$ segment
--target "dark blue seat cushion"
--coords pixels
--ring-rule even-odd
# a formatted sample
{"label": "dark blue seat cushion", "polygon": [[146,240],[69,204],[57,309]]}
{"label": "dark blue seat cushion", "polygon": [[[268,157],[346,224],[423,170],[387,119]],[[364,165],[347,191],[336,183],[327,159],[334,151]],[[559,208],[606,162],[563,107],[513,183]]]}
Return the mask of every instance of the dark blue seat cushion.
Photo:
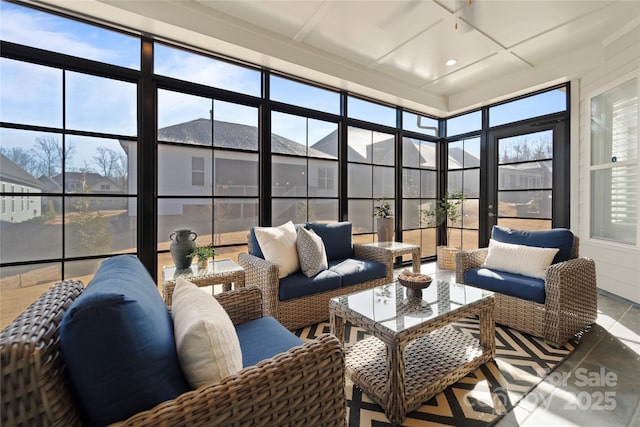
{"label": "dark blue seat cushion", "polygon": [[303,273],[299,271],[284,278],[280,279],[279,286],[279,297],[280,301],[291,299],[335,289],[340,288],[342,281],[341,275],[329,270],[324,270],[311,277],[307,277]]}
{"label": "dark blue seat cushion", "polygon": [[328,261],[349,258],[353,255],[352,234],[352,225],[350,222],[320,223],[313,223],[309,222],[304,226],[308,229],[312,229],[315,233],[321,237],[325,246]]}
{"label": "dark blue seat cushion", "polygon": [[468,270],[464,273],[464,282],[465,284],[503,294],[543,304],[545,303],[545,287],[544,280],[527,276],[479,267]]}
{"label": "dark blue seat cushion", "polygon": [[256,319],[236,326],[236,329],[241,348],[243,363],[243,367],[253,366],[261,361],[272,357],[280,353],[285,352],[294,347],[303,344],[302,340],[284,327],[273,317],[269,316]]}
{"label": "dark blue seat cushion", "polygon": [[125,419],[137,413],[151,408],[161,402],[173,399],[190,389],[184,377],[178,360],[170,314],[159,293],[156,285],[144,267],[136,257],[122,254],[104,261],[87,287],[65,313],[60,326],[60,339],[63,358],[74,386],[92,425],[101,426]]}
{"label": "dark blue seat cushion", "polygon": [[494,226],[492,232],[492,239],[505,243],[547,248],[558,248],[559,250],[551,263],[566,261],[572,258],[573,251],[574,237],[573,233],[569,230],[564,228],[557,228],[548,230],[532,231],[519,230],[498,226]]}
{"label": "dark blue seat cushion", "polygon": [[335,260],[329,261],[329,270],[338,274],[342,277],[342,287],[347,286],[372,280],[386,277],[386,269],[385,265],[375,261],[366,260],[354,258],[349,258],[342,260]]}

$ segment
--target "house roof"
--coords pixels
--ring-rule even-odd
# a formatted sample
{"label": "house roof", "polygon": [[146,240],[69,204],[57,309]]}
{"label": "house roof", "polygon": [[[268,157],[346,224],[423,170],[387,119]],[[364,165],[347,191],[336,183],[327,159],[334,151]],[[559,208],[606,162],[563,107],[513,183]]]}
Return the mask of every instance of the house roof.
{"label": "house roof", "polygon": [[[210,146],[213,142],[214,147],[252,150],[257,150],[258,134],[258,127],[247,125],[216,120],[212,123],[209,119],[200,118],[190,121],[165,127],[158,130],[158,139],[164,141],[185,143]],[[310,146],[308,152],[305,146],[294,141],[276,134],[272,134],[272,153],[287,154],[326,158],[331,156]]]}
{"label": "house roof", "polygon": [[39,189],[43,189],[41,183],[34,177],[4,155],[0,153],[0,180]]}

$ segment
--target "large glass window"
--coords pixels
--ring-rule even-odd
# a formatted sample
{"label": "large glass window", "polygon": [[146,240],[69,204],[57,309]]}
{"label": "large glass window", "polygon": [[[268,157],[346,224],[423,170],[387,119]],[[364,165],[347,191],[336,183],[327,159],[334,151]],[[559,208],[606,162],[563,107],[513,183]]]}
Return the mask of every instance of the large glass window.
{"label": "large glass window", "polygon": [[534,230],[551,228],[552,213],[553,143],[553,130],[541,131],[498,139],[498,222],[501,225],[521,229]]}
{"label": "large glass window", "polygon": [[357,119],[366,121],[391,127],[396,127],[396,110],[393,108],[351,96],[348,96],[348,116]]}
{"label": "large glass window", "polygon": [[205,85],[254,96],[261,96],[261,75],[260,71],[192,52],[162,44],[156,42],[154,50],[154,70],[156,74]]}
{"label": "large glass window", "polygon": [[375,228],[374,223],[373,210],[376,199],[385,198],[393,207],[395,196],[395,171],[394,167],[395,151],[395,140],[393,135],[354,127],[348,127],[348,164],[347,189],[349,219],[353,224],[353,233],[363,235],[357,237],[358,241],[373,241]]}
{"label": "large glass window", "polygon": [[491,127],[539,116],[564,111],[567,109],[567,95],[566,86],[563,87],[498,105],[489,108],[489,124]]}
{"label": "large glass window", "polygon": [[438,120],[428,117],[405,111],[402,112],[403,121],[402,119],[403,129],[432,136],[438,136],[439,132],[439,125]]}
{"label": "large glass window", "polygon": [[272,223],[277,226],[292,219],[293,223],[334,221],[338,220],[338,139],[337,124],[301,116],[276,112],[272,112],[271,118],[272,180],[271,184],[272,202]]}
{"label": "large glass window", "polygon": [[430,210],[435,206],[437,195],[437,160],[436,142],[404,137],[402,143],[403,162],[402,177],[402,206],[403,218],[402,223],[403,241],[421,246],[421,253],[423,257],[436,255],[436,233],[435,228],[429,228],[424,218],[423,212]]}
{"label": "large glass window", "polygon": [[591,99],[591,165],[590,169],[591,203],[591,237],[632,245],[636,244],[638,239],[638,152],[640,146],[638,134],[638,78],[633,78]]}
{"label": "large glass window", "polygon": [[246,248],[246,236],[250,227],[258,225],[259,168],[258,163],[258,109],[255,107],[162,89],[158,93],[158,261],[159,267],[174,264],[168,251],[172,231],[179,228],[188,228],[197,234],[196,243],[200,245],[214,243],[218,255],[236,258],[238,253]]}
{"label": "large glass window", "polygon": [[333,114],[340,114],[340,93],[317,87],[274,75],[270,75],[270,96],[273,100],[289,104],[308,108]]}
{"label": "large glass window", "polygon": [[[2,325],[6,324],[36,297],[57,281],[70,277],[88,283],[103,258],[117,254],[137,252],[137,164],[135,160],[137,143],[137,85],[124,79],[98,77],[88,72],[71,71],[51,66],[2,58],[0,62],[0,122],[0,177],[3,205],[1,212],[2,234],[0,241],[0,291],[4,300],[7,291],[16,303],[2,308]],[[42,14],[3,4],[3,38],[17,35],[12,23],[10,32],[5,33],[5,12],[20,14],[29,22]],[[68,31],[87,30],[88,26],[71,26]],[[14,42],[27,41],[15,36]],[[41,24],[48,26],[52,18]]]}
{"label": "large glass window", "polygon": [[459,209],[461,216],[457,222],[447,224],[449,241],[447,245],[467,249],[478,248],[479,208],[480,186],[480,137],[474,137],[466,139],[448,142],[448,167],[447,196],[463,195],[464,199]]}
{"label": "large glass window", "polygon": [[480,130],[482,126],[482,111],[476,111],[447,119],[446,123],[446,135],[447,137],[459,135]]}
{"label": "large glass window", "polygon": [[3,1],[0,4],[0,10],[2,25],[2,40],[59,53],[139,70],[140,66],[140,38],[47,13]]}

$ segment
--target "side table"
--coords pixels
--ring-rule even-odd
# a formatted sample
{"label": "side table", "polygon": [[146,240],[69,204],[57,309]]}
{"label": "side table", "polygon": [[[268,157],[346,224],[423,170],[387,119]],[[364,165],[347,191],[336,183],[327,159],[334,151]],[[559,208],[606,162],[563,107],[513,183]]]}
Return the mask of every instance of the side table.
{"label": "side table", "polygon": [[244,287],[245,283],[245,271],[240,265],[229,259],[216,259],[208,262],[207,268],[199,268],[196,264],[192,264],[190,268],[176,271],[175,266],[164,266],[162,271],[163,297],[167,306],[171,307],[172,301],[172,296],[175,286],[176,278],[181,277],[190,281],[199,287],[212,286],[212,295],[213,293],[213,285],[222,283],[224,292],[230,290],[232,282],[236,288]]}
{"label": "side table", "polygon": [[415,273],[420,273],[420,263],[421,259],[420,252],[420,247],[417,245],[392,241],[388,241],[386,242],[378,242],[362,244],[360,245],[383,248],[388,251],[390,256],[392,259],[396,257],[408,254],[412,254],[412,268]]}

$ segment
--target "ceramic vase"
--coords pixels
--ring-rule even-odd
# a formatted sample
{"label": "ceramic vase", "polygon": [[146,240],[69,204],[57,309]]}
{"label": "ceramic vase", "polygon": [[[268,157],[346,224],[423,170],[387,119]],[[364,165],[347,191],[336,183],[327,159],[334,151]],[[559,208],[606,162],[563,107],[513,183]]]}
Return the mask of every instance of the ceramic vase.
{"label": "ceramic vase", "polygon": [[170,252],[175,266],[177,270],[185,269],[190,267],[193,259],[186,256],[192,253],[196,246],[195,241],[197,237],[197,234],[189,229],[177,229],[169,235],[171,241],[170,248]]}
{"label": "ceramic vase", "polygon": [[394,227],[394,218],[391,217],[387,218],[377,218],[377,228],[378,242],[388,242],[393,241]]}

